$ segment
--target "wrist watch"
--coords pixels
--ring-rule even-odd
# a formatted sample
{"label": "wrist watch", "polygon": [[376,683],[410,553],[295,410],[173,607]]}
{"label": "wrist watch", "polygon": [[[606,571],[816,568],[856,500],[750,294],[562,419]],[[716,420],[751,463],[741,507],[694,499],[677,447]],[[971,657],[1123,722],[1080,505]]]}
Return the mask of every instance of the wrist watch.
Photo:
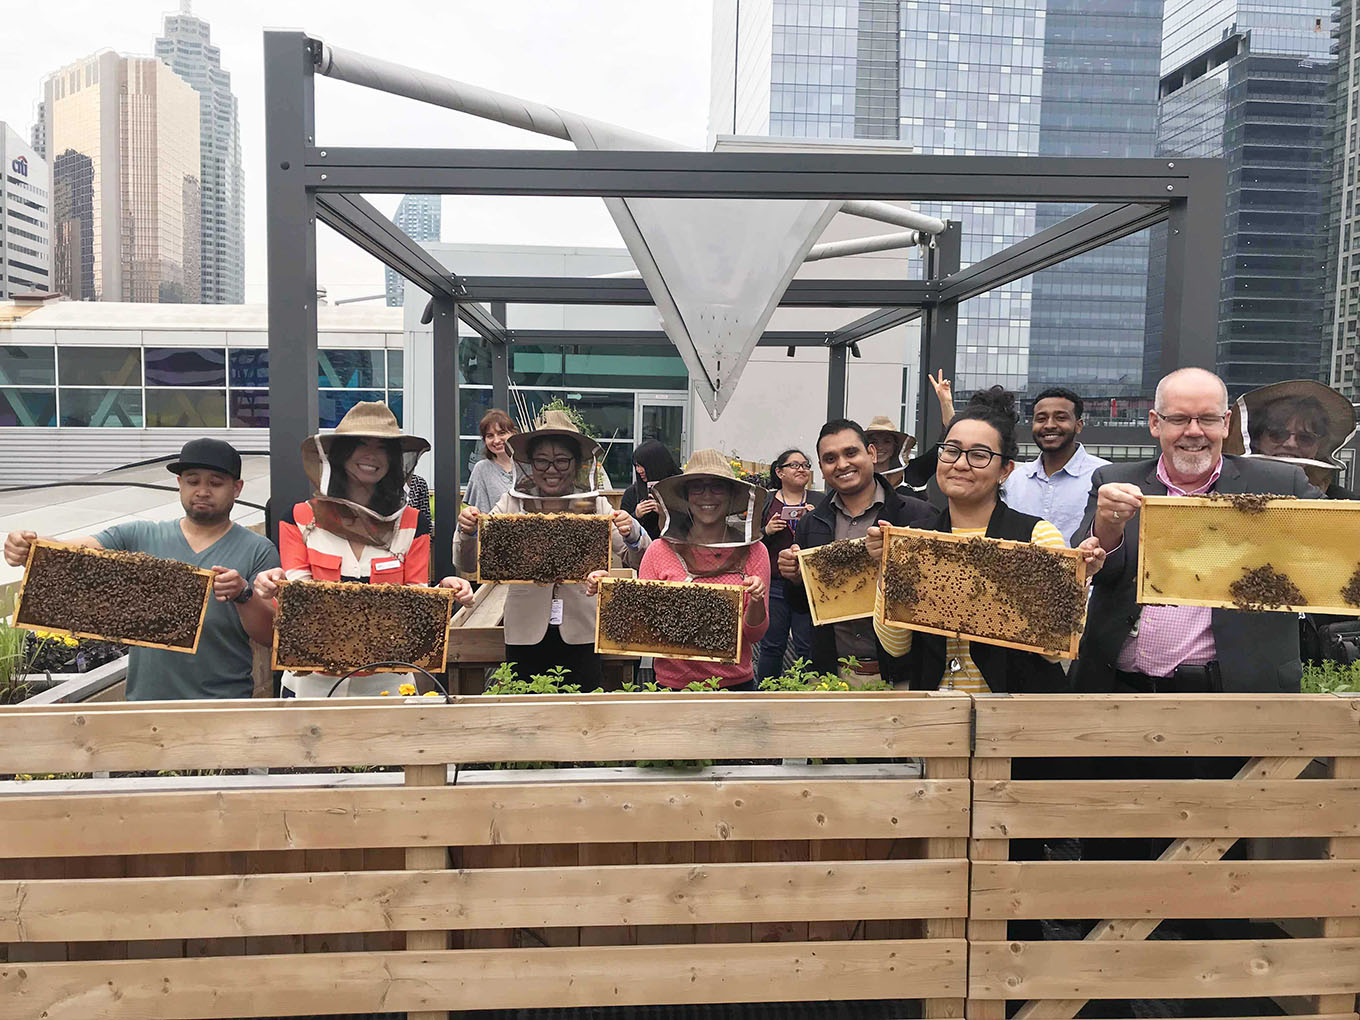
{"label": "wrist watch", "polygon": [[240,605],[248,603],[254,594],[253,585],[247,583],[243,589],[232,601]]}

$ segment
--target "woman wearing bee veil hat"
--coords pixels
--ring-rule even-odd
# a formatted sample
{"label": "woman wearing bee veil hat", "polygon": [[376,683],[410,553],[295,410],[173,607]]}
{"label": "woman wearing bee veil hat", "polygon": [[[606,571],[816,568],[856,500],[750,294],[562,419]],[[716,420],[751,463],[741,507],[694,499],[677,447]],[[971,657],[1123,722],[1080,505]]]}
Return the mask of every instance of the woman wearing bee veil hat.
{"label": "woman wearing bee veil hat", "polygon": [[[310,436],[302,445],[303,466],[313,489],[312,499],[296,506],[279,521],[280,567],[256,576],[256,595],[273,599],[282,579],[427,585],[429,581],[430,524],[428,517],[408,505],[403,490],[420,457],[431,448],[427,440],[403,434],[392,412],[381,402],[360,402],[347,412],[333,433]],[[287,672],[283,681],[284,691],[298,697],[326,697],[334,687],[336,696],[373,696],[413,678],[391,674],[356,674],[335,687],[340,675]],[[471,602],[471,586],[461,578],[447,577],[439,585],[453,589],[460,604]]]}
{"label": "woman wearing bee veil hat", "polygon": [[[565,411],[544,411],[531,431],[515,434],[507,442],[522,474],[511,490],[500,498],[492,514],[567,512],[613,516],[612,548],[626,566],[637,567],[651,538],[629,514],[614,509],[596,487],[597,463],[603,450],[595,441],[582,433]],[[545,584],[509,584],[504,613],[506,661],[515,663],[517,676],[525,679],[560,665],[569,669],[569,681],[589,689],[601,681],[600,657],[594,650],[596,607],[594,593],[581,583]],[[477,570],[479,516],[478,508],[467,505],[460,514],[454,540],[454,560],[465,574]]]}
{"label": "woman wearing bee veil hat", "polygon": [[1337,456],[1337,451],[1351,440],[1356,430],[1356,409],[1344,395],[1314,380],[1301,379],[1279,382],[1250,391],[1237,400],[1223,447],[1224,454],[1256,456],[1282,460],[1302,467],[1310,482],[1323,490],[1329,499],[1355,499],[1355,494],[1341,487],[1338,480],[1345,466]]}
{"label": "woman wearing bee veil hat", "polygon": [[680,690],[693,681],[717,677],[725,689],[755,690],[751,649],[768,630],[769,554],[760,541],[763,502],[768,495],[763,488],[738,479],[726,457],[715,450],[701,450],[693,455],[681,473],[656,483],[651,489],[665,512],[661,537],[648,548],[638,572],[641,580],[700,581],[745,587],[741,656],[737,663],[720,663],[658,658],[653,661],[656,681],[664,687]]}

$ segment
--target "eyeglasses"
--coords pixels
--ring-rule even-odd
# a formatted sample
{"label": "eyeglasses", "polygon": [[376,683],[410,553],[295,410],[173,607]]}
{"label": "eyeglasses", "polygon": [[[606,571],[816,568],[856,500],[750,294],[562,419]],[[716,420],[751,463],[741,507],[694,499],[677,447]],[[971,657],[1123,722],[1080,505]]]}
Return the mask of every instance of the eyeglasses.
{"label": "eyeglasses", "polygon": [[561,474],[570,471],[577,462],[574,458],[564,456],[552,459],[540,458],[535,458],[530,462],[533,469],[541,473],[547,473],[551,471]]}
{"label": "eyeglasses", "polygon": [[1266,428],[1264,434],[1271,440],[1278,443],[1284,443],[1291,437],[1295,438],[1300,445],[1309,445],[1318,443],[1322,439],[1320,435],[1307,431],[1295,431],[1285,428]]}
{"label": "eyeglasses", "polygon": [[957,462],[961,456],[966,456],[966,462],[970,467],[979,468],[986,468],[994,458],[1006,459],[1003,455],[985,447],[975,447],[965,450],[961,446],[950,444],[937,444],[938,459],[942,462],[949,464]]}
{"label": "eyeglasses", "polygon": [[1225,414],[1206,414],[1196,415],[1174,414],[1163,414],[1153,411],[1161,421],[1175,428],[1187,427],[1191,421],[1197,421],[1201,429],[1215,429],[1223,426],[1228,418]]}
{"label": "eyeglasses", "polygon": [[790,460],[781,465],[780,469],[790,469],[802,471],[811,471],[811,464],[804,461],[796,461]]}

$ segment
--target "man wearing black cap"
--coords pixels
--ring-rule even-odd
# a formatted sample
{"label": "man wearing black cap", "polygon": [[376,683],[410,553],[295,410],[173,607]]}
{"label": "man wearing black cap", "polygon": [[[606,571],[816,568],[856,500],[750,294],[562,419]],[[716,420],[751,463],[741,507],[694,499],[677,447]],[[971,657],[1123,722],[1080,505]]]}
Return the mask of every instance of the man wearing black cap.
{"label": "man wearing black cap", "polygon": [[[266,539],[232,522],[229,515],[242,488],[240,454],[222,440],[205,438],[189,441],[167,469],[177,475],[184,518],[166,521],[136,521],[113,525],[93,536],[61,540],[71,545],[141,552],[214,571],[213,598],[208,605],[196,654],[133,646],[130,653],[125,695],[129,701],[250,697],[253,689],[251,639],[266,646],[272,642],[273,608],[266,600],[252,598],[254,577],[260,571],[279,566],[278,550]],[[5,538],[5,560],[12,566],[23,565],[37,533],[17,530]]]}

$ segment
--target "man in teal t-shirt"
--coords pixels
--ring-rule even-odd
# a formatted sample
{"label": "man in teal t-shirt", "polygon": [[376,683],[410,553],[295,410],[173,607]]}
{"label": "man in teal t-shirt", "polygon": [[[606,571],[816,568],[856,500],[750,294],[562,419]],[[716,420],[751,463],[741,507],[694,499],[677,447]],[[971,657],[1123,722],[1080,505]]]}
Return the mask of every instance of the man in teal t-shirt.
{"label": "man in teal t-shirt", "polygon": [[[255,574],[280,565],[278,552],[268,540],[230,521],[230,513],[242,489],[240,456],[228,443],[213,439],[189,441],[168,469],[178,476],[184,518],[160,522],[138,521],[115,525],[95,535],[65,541],[73,545],[131,551],[184,562],[214,571],[213,593],[204,618],[202,634],[196,654],[132,646],[125,693],[128,701],[212,698],[248,698],[253,694],[251,638],[264,646],[272,642],[273,608],[267,600],[252,598]],[[10,532],[5,543],[5,560],[15,566],[25,563],[30,543],[38,537],[31,531]]]}

